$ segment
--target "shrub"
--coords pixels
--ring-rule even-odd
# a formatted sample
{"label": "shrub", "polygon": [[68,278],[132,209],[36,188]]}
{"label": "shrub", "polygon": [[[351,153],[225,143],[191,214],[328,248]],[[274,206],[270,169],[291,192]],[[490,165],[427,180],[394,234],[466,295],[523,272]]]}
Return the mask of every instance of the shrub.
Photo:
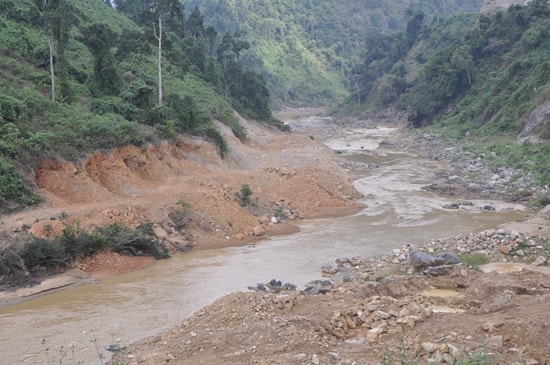
{"label": "shrub", "polygon": [[149,254],[158,259],[169,258],[169,250],[157,240],[153,235],[150,225],[139,226],[137,230],[117,223],[97,228],[90,232],[81,231],[78,222],[66,227],[61,235],[51,239],[33,237],[18,250],[18,256],[22,258],[26,267],[35,272],[40,270],[60,267],[68,265],[76,259],[90,256],[103,249],[108,249],[120,253],[130,255],[138,255]]}
{"label": "shrub", "polygon": [[229,149],[226,141],[219,131],[212,125],[205,130],[205,135],[208,139],[212,141],[218,146],[219,152],[221,157],[224,158],[228,152]]}
{"label": "shrub", "polygon": [[121,97],[125,100],[135,105],[137,108],[146,110],[150,109],[151,105],[151,99],[155,91],[153,87],[149,86],[142,80],[138,80],[131,83],[126,90],[121,93]]}
{"label": "shrub", "polygon": [[36,271],[42,267],[49,268],[56,268],[61,266],[65,266],[71,261],[71,257],[62,242],[39,238],[35,238],[24,245],[18,254],[23,260],[27,268],[32,271]]}
{"label": "shrub", "polygon": [[0,95],[0,117],[6,121],[13,122],[17,119],[26,111],[26,107],[24,103],[18,99],[10,96],[4,95]]}
{"label": "shrub", "polygon": [[166,121],[170,119],[172,112],[170,108],[165,106],[157,106],[148,111],[145,118],[145,123],[151,126],[164,125]]}
{"label": "shrub", "polygon": [[8,269],[9,271],[7,260],[4,256],[0,256],[0,275],[3,275],[8,274]]}
{"label": "shrub", "polygon": [[86,119],[81,117],[78,130],[86,141],[87,149],[98,148],[111,148],[131,144],[138,146],[143,145],[143,140],[139,133],[139,124],[126,120],[116,114],[107,114],[100,116],[89,114]]}
{"label": "shrub", "polygon": [[118,114],[128,120],[133,121],[141,121],[143,118],[143,110],[142,110],[118,97],[104,97],[106,98],[93,99],[91,103],[91,112],[96,113],[101,115],[106,114],[113,113]]}
{"label": "shrub", "polygon": [[185,229],[188,225],[191,220],[189,214],[189,210],[190,206],[186,203],[182,201],[179,202],[180,207],[172,210],[169,214],[169,217],[172,221],[176,230],[181,231]]}
{"label": "shrub", "polygon": [[243,184],[240,191],[239,195],[240,203],[243,207],[249,205],[250,203],[250,196],[253,194],[248,184]]}
{"label": "shrub", "polygon": [[31,191],[26,185],[21,175],[12,163],[0,156],[0,208],[4,207],[10,202],[16,202],[22,205],[31,205],[40,201],[39,197],[31,192]]}
{"label": "shrub", "polygon": [[472,253],[470,254],[465,254],[460,256],[462,262],[465,264],[476,268],[487,263],[489,261],[488,260],[487,256],[481,253]]}
{"label": "shrub", "polygon": [[171,109],[175,119],[178,132],[192,132],[196,131],[199,125],[198,110],[194,99],[190,96],[186,96],[182,98],[174,94],[172,94],[167,97],[167,105]]}
{"label": "shrub", "polygon": [[104,247],[111,249],[116,252],[134,255],[150,254],[157,259],[161,259],[169,257],[169,253],[167,248],[161,244],[153,237],[151,229],[148,225],[141,226],[135,229],[116,223],[107,226],[95,228],[93,236],[99,237],[104,244]]}

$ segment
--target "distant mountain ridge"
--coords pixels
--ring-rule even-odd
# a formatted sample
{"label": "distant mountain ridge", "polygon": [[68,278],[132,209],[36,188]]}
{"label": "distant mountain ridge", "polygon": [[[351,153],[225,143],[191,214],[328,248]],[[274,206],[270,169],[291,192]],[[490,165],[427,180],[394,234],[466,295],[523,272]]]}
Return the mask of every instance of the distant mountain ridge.
{"label": "distant mountain ridge", "polygon": [[277,0],[254,1],[246,0],[214,0],[210,1],[182,0],[188,12],[198,6],[206,24],[213,25],[221,32],[242,32],[252,46],[244,55],[243,62],[265,78],[272,97],[281,105],[326,104],[341,100],[349,94],[349,81],[352,68],[362,61],[362,54],[365,48],[365,33],[372,28],[388,33],[404,31],[409,14],[420,11],[425,14],[426,21],[430,21],[434,18],[453,13],[479,13],[484,0],[408,0],[392,1],[366,0],[305,0],[299,1]]}

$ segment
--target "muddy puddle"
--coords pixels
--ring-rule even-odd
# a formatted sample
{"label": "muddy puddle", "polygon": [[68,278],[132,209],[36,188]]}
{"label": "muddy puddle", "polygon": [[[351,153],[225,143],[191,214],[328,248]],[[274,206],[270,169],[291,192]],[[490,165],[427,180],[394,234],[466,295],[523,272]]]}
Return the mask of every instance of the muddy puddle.
{"label": "muddy puddle", "polygon": [[[523,213],[514,206],[485,201],[474,202],[470,209],[446,210],[441,207],[451,202],[421,189],[440,166],[435,162],[404,154],[387,154],[378,148],[380,142],[392,129],[357,130],[327,143],[332,148],[341,152],[353,165],[358,178],[356,188],[364,194],[367,207],[355,215],[349,217],[308,221],[301,225],[301,232],[290,236],[276,237],[253,246],[209,251],[197,251],[179,255],[137,272],[45,296],[29,301],[0,309],[0,364],[100,364],[98,350],[105,359],[111,356],[104,348],[116,342],[124,345],[166,330],[220,297],[235,291],[246,291],[248,286],[274,279],[294,283],[300,288],[309,281],[320,278],[320,266],[341,256],[367,256],[383,254],[406,243],[419,246],[433,238],[444,237],[496,227],[498,224],[519,219]],[[475,208],[489,203],[496,207],[494,212]]]}

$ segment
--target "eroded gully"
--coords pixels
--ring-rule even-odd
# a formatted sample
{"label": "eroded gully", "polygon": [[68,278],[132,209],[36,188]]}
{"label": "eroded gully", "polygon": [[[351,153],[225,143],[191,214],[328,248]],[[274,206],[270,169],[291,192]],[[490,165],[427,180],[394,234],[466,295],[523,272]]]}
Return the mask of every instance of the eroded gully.
{"label": "eroded gully", "polygon": [[[157,263],[147,269],[69,290],[59,292],[0,309],[0,364],[100,364],[111,355],[104,348],[116,342],[127,344],[168,329],[223,295],[237,291],[246,291],[248,286],[274,279],[294,283],[300,288],[307,282],[321,277],[320,268],[322,264],[343,256],[367,256],[383,254],[406,243],[421,245],[433,238],[444,237],[496,227],[498,224],[518,219],[522,214],[520,207],[497,202],[475,201],[473,207],[451,211],[441,208],[451,201],[420,189],[441,166],[435,162],[405,154],[381,152],[378,143],[393,131],[389,128],[357,130],[328,142],[328,146],[339,151],[356,166],[356,188],[364,194],[367,207],[355,215],[336,219],[320,219],[301,223],[301,233],[288,236],[274,237],[253,246],[185,253]],[[497,207],[496,211],[480,210],[486,203]],[[376,164],[378,168],[367,168],[367,164]]]}

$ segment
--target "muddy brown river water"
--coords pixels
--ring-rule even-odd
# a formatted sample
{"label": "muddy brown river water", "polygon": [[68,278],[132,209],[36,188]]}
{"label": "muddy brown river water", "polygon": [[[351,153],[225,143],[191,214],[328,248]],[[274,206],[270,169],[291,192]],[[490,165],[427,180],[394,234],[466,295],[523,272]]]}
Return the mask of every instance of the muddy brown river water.
{"label": "muddy brown river water", "polygon": [[[440,167],[437,163],[410,155],[382,152],[377,145],[392,130],[388,128],[358,130],[326,143],[330,147],[339,151],[352,162],[366,165],[356,167],[357,177],[356,188],[364,194],[365,209],[353,216],[335,219],[322,219],[302,222],[300,233],[288,236],[275,237],[255,245],[221,250],[199,251],[178,255],[168,260],[160,261],[147,269],[69,290],[55,293],[0,309],[0,364],[102,364],[111,356],[104,348],[117,342],[123,345],[166,330],[220,297],[235,291],[246,291],[248,286],[274,279],[294,283],[300,288],[307,282],[321,277],[320,268],[322,264],[343,256],[367,256],[383,254],[406,243],[419,246],[433,238],[478,231],[520,218],[523,214],[521,207],[491,201],[473,201],[474,205],[468,209],[446,210],[441,208],[450,201],[421,189]],[[492,204],[497,211],[480,210],[484,204]],[[374,162],[380,167],[370,169],[365,166]]]}

